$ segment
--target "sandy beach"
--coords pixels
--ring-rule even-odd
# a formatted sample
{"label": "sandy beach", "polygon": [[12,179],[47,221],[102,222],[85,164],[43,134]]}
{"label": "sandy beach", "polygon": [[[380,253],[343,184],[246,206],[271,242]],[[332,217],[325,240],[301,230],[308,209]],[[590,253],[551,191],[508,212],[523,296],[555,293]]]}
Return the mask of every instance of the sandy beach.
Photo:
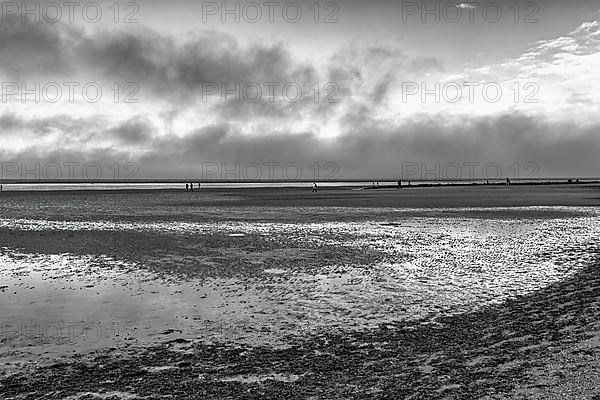
{"label": "sandy beach", "polygon": [[0,290],[2,333],[0,344],[0,397],[10,399],[304,398],[309,399],[383,398],[478,398],[495,399],[598,398],[598,361],[600,357],[600,278],[597,254],[600,190],[597,185],[542,185],[423,187],[406,189],[352,190],[348,188],[323,189],[314,194],[307,188],[184,191],[0,192]]}

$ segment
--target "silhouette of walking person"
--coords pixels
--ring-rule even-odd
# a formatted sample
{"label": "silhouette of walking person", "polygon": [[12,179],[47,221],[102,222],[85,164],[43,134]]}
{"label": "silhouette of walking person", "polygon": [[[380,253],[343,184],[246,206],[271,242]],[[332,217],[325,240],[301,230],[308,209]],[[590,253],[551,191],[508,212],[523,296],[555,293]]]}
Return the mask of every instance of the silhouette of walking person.
{"label": "silhouette of walking person", "polygon": [[190,192],[193,192],[193,183],[190,183]]}
{"label": "silhouette of walking person", "polygon": [[397,182],[397,190],[400,189],[401,189],[402,182],[400,178]]}
{"label": "silhouette of walking person", "polygon": [[318,187],[316,183],[316,182],[313,183],[312,192],[314,193],[318,191]]}
{"label": "silhouette of walking person", "polygon": [[189,184],[186,183],[186,192],[189,192]]}
{"label": "silhouette of walking person", "polygon": [[507,177],[506,180],[506,184],[505,184],[506,186],[510,186],[511,184],[509,177]]}

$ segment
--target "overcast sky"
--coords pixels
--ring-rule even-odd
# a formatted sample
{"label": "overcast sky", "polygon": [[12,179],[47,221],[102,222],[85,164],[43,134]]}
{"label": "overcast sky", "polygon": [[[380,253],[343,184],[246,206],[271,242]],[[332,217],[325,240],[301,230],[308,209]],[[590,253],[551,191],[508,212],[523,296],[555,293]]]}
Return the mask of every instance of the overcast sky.
{"label": "overcast sky", "polygon": [[112,1],[68,7],[61,2],[27,2],[28,15],[20,2],[4,3],[0,28],[0,75],[2,83],[0,122],[2,175],[12,179],[39,163],[49,179],[57,174],[46,166],[60,164],[65,179],[68,163],[99,163],[103,178],[114,177],[109,167],[119,162],[120,176],[129,176],[124,164],[135,163],[135,178],[297,178],[312,179],[317,169],[320,178],[353,179],[441,178],[454,177],[600,176],[600,76],[600,3],[590,0],[441,2],[361,1],[227,2],[224,14],[223,2],[179,1],[120,2],[117,13]]}

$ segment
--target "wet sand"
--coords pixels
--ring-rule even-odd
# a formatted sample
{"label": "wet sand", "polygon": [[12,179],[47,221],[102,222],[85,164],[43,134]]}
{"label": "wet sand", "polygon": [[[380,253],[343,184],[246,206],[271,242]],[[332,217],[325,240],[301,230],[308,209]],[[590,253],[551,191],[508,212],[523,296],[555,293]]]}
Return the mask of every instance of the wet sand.
{"label": "wet sand", "polygon": [[575,206],[600,205],[600,185],[587,185],[564,184],[560,185],[513,185],[509,187],[498,185],[489,185],[414,187],[404,187],[403,189],[387,188],[360,190],[344,189],[322,189],[313,194],[307,189],[293,189],[280,191],[271,189],[263,190],[255,189],[241,193],[219,192],[219,198],[214,205],[225,204],[221,199],[226,196],[234,200],[226,204],[233,206],[286,206],[299,207],[303,206],[364,207],[429,208],[484,207],[558,206]]}
{"label": "wet sand", "polygon": [[[187,194],[184,190],[110,190],[84,191],[23,191],[15,192],[5,191],[0,193],[6,201],[16,201],[33,196],[43,202],[52,203],[56,201],[61,202],[88,201],[99,196],[114,196],[117,203],[125,199],[133,206],[156,205],[175,205],[179,207],[212,206],[242,207],[255,206],[288,207],[371,207],[426,208],[488,207],[563,206],[600,206],[600,184],[514,184],[509,187],[502,185],[452,185],[412,187],[403,186],[403,189],[385,188],[362,190],[358,187],[322,188],[316,193],[311,193],[311,186],[292,188],[201,189]],[[157,199],[153,199],[155,193],[162,193]]]}
{"label": "wet sand", "polygon": [[592,265],[567,280],[525,297],[519,297],[504,304],[477,312],[439,319],[436,323],[386,325],[368,332],[341,335],[327,334],[298,341],[283,350],[264,347],[195,344],[183,339],[170,341],[158,346],[142,349],[108,350],[37,369],[35,373],[12,375],[1,380],[0,393],[5,398],[37,399],[42,398],[160,398],[173,396],[178,399],[271,398],[278,399],[301,398],[325,399],[367,398],[394,399],[398,398],[577,399],[596,399],[600,394],[597,383],[600,378],[600,266]]}
{"label": "wet sand", "polygon": [[[441,398],[593,398],[600,395],[597,386],[600,355],[600,273],[596,255],[595,207],[600,203],[600,189],[593,185],[514,186],[509,188],[479,186],[357,191],[330,189],[314,194],[305,189],[217,190],[202,192],[7,192],[0,194],[0,240],[4,263],[14,267],[9,285],[0,284],[0,296],[13,302],[18,292],[23,311],[32,308],[23,292],[45,290],[51,305],[80,295],[81,307],[93,313],[79,322],[103,319],[102,302],[123,298],[123,315],[109,315],[121,325],[117,336],[112,325],[103,325],[110,334],[107,340],[52,343],[7,340],[12,328],[4,325],[1,345],[0,398],[14,399],[237,398]],[[458,266],[411,278],[386,267],[390,261],[415,265],[415,259]],[[443,312],[434,296],[462,281],[451,293],[472,296],[482,306]],[[478,292],[476,282],[493,282],[495,262],[516,262],[510,284],[500,282]],[[411,247],[390,248],[399,231],[413,243],[436,241],[435,252],[412,253]],[[194,309],[195,302],[215,305],[215,319]],[[201,315],[207,335],[185,331]],[[215,321],[230,321],[244,309],[240,326],[214,326]],[[486,240],[499,247],[488,255],[480,251]],[[325,289],[314,285],[312,278],[329,284]],[[437,310],[433,315],[416,311],[424,307]],[[302,315],[302,307],[323,314]],[[557,268],[545,266],[544,259],[552,259]],[[444,280],[459,272],[459,281]],[[322,303],[337,298],[349,303]],[[480,281],[463,280],[475,273]],[[532,280],[541,285],[524,290]],[[416,302],[406,302],[414,291]],[[156,314],[138,314],[156,308]],[[473,232],[462,236],[466,226]],[[482,294],[493,294],[489,302]]]}

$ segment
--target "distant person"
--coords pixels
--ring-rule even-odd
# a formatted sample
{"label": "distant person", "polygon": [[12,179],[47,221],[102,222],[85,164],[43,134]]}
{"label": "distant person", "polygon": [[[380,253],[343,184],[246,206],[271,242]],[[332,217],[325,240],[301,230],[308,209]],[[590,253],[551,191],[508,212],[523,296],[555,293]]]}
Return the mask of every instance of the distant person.
{"label": "distant person", "polygon": [[200,182],[198,182],[198,190],[200,190]]}
{"label": "distant person", "polygon": [[400,178],[397,183],[397,190],[402,188],[401,187],[402,182]]}
{"label": "distant person", "polygon": [[318,187],[316,183],[317,182],[314,182],[312,187],[312,191],[313,193],[318,192]]}
{"label": "distant person", "polygon": [[189,184],[186,183],[186,192],[189,192]]}
{"label": "distant person", "polygon": [[410,179],[408,182],[408,186],[411,186],[411,182]]}
{"label": "distant person", "polygon": [[506,186],[510,186],[511,184],[509,177],[506,178],[506,182],[505,184]]}
{"label": "distant person", "polygon": [[379,181],[377,181],[376,186],[379,187]]}
{"label": "distant person", "polygon": [[489,185],[489,180],[486,180],[486,185]]}
{"label": "distant person", "polygon": [[0,185],[0,191],[4,190],[3,189],[3,185]]}
{"label": "distant person", "polygon": [[193,183],[190,183],[190,192],[193,192]]}

